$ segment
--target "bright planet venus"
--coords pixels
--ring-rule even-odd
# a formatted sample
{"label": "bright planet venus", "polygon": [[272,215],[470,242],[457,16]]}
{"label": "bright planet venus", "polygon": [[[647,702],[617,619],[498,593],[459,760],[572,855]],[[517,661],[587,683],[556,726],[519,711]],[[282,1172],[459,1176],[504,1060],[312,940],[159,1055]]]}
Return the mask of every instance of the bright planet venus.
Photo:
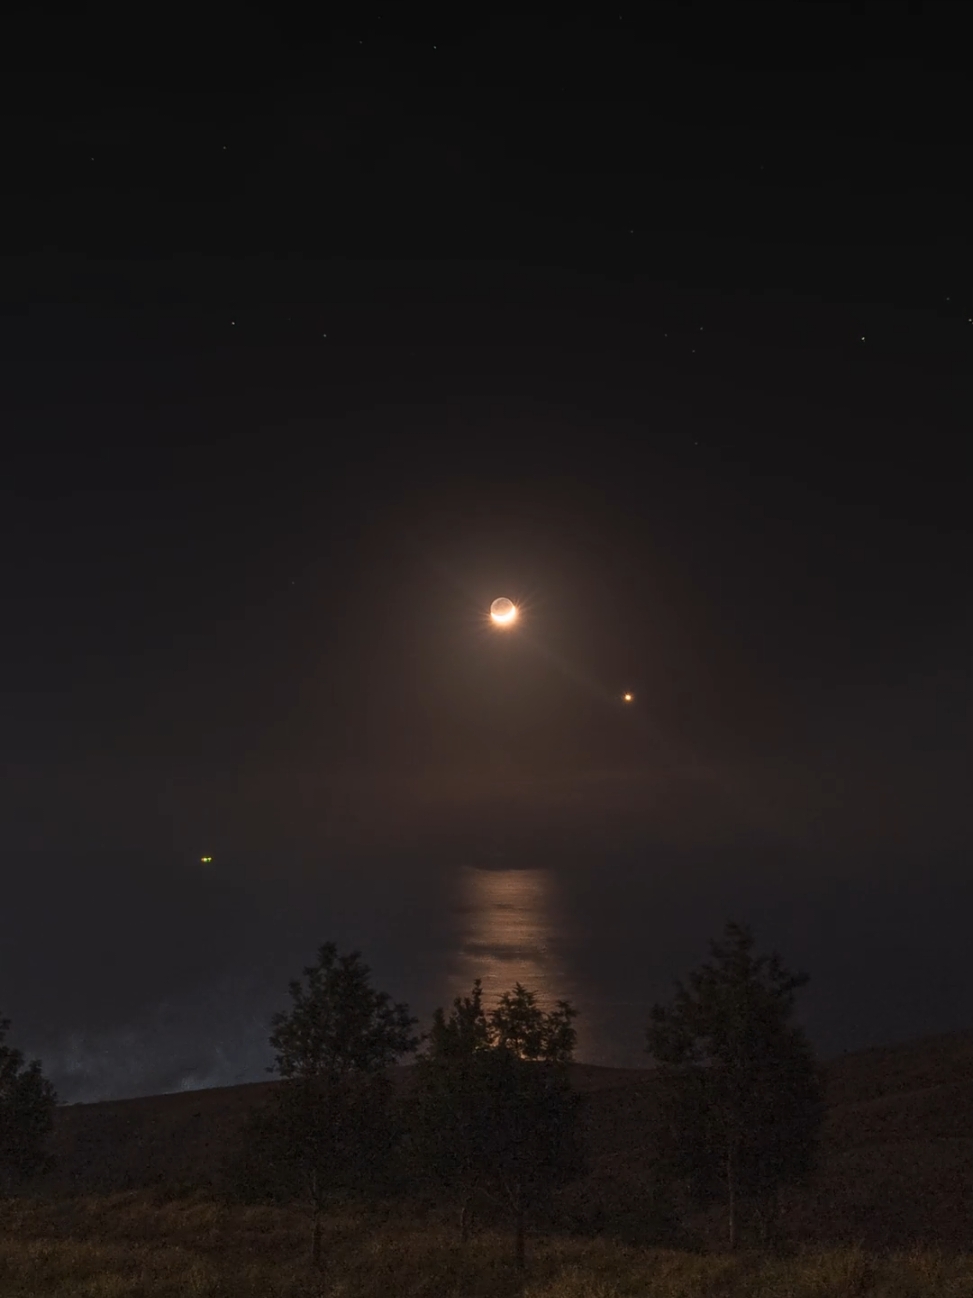
{"label": "bright planet venus", "polygon": [[508,626],[516,620],[518,612],[517,608],[509,598],[501,597],[493,601],[490,608],[490,615],[493,622],[500,626]]}

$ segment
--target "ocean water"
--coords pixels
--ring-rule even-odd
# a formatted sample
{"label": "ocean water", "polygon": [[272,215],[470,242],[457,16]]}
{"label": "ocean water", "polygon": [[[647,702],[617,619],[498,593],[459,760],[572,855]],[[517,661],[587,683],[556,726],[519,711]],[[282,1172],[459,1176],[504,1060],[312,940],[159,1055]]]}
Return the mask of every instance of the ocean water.
{"label": "ocean water", "polygon": [[[967,1026],[972,986],[965,918],[973,904],[970,881],[949,862],[919,874],[909,861],[873,863],[868,875],[838,861],[830,871],[795,853],[683,853],[659,848],[650,853],[537,866],[402,863],[268,873],[263,882],[214,878],[194,894],[160,872],[156,892],[141,877],[113,874],[116,911],[102,907],[77,924],[84,893],[54,892],[37,871],[24,886],[19,917],[35,905],[72,976],[68,985],[48,975],[43,946],[28,951],[36,977],[24,978],[24,959],[12,963],[3,1008],[15,1022],[10,1041],[41,1060],[64,1102],[86,1101],[265,1080],[273,1057],[268,1040],[272,1015],[289,1004],[287,986],[325,941],[362,952],[377,988],[408,1004],[426,1030],[437,1006],[447,1006],[481,978],[488,1007],[518,982],[534,991],[545,1008],[564,998],[577,1007],[578,1059],[620,1068],[646,1066],[645,1031],[653,1001],[670,999],[676,981],[709,956],[708,944],[729,917],[753,924],[759,949],[777,949],[790,967],[809,971],[811,979],[797,1010],[821,1056]],[[3,950],[16,957],[16,928]],[[934,928],[935,945],[922,937]]]}

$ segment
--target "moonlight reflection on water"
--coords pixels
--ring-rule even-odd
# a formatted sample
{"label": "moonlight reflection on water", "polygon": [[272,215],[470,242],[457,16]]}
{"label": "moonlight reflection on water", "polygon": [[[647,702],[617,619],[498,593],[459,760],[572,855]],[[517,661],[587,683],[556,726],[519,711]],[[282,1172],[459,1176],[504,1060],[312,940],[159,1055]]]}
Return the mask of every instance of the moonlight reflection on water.
{"label": "moonlight reflection on water", "polygon": [[535,993],[542,1008],[550,1009],[562,998],[579,1010],[576,1058],[582,1063],[644,1068],[644,1029],[650,1002],[645,988],[602,981],[597,975],[598,963],[578,958],[592,946],[582,900],[572,899],[557,871],[549,868],[507,869],[465,867],[458,872],[453,893],[451,954],[445,988],[449,1001],[469,994],[475,978],[482,980],[485,1007],[492,1010],[501,995],[519,982]]}
{"label": "moonlight reflection on water", "polygon": [[550,1007],[558,999],[570,998],[565,975],[555,947],[557,926],[556,882],[552,871],[545,869],[500,870],[465,868],[460,877],[458,956],[450,981],[450,997],[467,994],[476,978],[482,979],[485,1003],[492,1008],[502,993],[519,982],[536,993],[543,1006]]}

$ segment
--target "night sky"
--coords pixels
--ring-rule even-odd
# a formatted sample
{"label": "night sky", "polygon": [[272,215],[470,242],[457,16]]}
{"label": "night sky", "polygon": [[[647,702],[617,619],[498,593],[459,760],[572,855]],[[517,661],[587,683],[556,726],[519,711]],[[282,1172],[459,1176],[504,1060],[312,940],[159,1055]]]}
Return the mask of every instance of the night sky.
{"label": "night sky", "polygon": [[[971,1025],[970,767],[971,212],[962,5],[670,5],[564,20],[496,16],[422,26],[380,9],[304,31],[243,14],[228,30],[93,26],[91,18],[16,19],[8,34],[22,78],[4,85],[0,348],[2,570],[0,1007],[69,1101],[259,1079],[270,1060],[266,1021],[321,941],[361,946],[381,985],[425,1015],[448,995],[462,937],[461,876],[539,879],[563,987],[581,1003],[582,1057],[638,1066],[648,1005],[699,960],[728,917],[753,923],[759,943],[812,974],[801,1012],[821,1056]],[[485,614],[499,594],[522,609],[515,631],[491,631]]]}

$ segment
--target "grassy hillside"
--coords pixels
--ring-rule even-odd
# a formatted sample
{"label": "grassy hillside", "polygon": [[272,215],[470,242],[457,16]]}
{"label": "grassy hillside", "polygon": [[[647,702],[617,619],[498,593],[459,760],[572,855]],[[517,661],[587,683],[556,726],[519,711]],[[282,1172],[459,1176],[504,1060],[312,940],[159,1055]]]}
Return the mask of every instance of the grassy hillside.
{"label": "grassy hillside", "polygon": [[[956,1033],[899,1046],[856,1053],[832,1062],[824,1070],[828,1106],[820,1168],[810,1189],[790,1195],[785,1204],[784,1237],[825,1247],[859,1243],[871,1249],[907,1248],[915,1244],[954,1250],[973,1248],[973,1033]],[[156,1097],[64,1107],[58,1111],[54,1147],[59,1166],[40,1189],[57,1195],[104,1194],[155,1187],[168,1192],[218,1188],[222,1163],[235,1144],[248,1110],[266,1100],[273,1082]],[[654,1243],[678,1226],[687,1244],[720,1247],[722,1226],[719,1213],[672,1219],[672,1206],[661,1200],[652,1178],[655,1090],[652,1072],[575,1067],[575,1084],[588,1094],[586,1121],[592,1167],[588,1179],[561,1197],[561,1222],[600,1228],[618,1240],[636,1244]],[[409,1069],[399,1069],[400,1083],[408,1085]]]}
{"label": "grassy hillside", "polygon": [[0,1292],[7,1298],[317,1298],[513,1298],[754,1298],[968,1298],[973,1291],[973,1258],[928,1251],[873,1256],[858,1248],[769,1257],[749,1252],[731,1256],[630,1247],[611,1240],[532,1239],[523,1286],[510,1265],[510,1240],[486,1231],[462,1246],[455,1229],[432,1214],[405,1216],[402,1211],[334,1214],[325,1221],[324,1275],[312,1271],[307,1262],[308,1222],[298,1208],[226,1207],[200,1196],[167,1202],[144,1190],[121,1195],[68,1200],[0,1203]]}

